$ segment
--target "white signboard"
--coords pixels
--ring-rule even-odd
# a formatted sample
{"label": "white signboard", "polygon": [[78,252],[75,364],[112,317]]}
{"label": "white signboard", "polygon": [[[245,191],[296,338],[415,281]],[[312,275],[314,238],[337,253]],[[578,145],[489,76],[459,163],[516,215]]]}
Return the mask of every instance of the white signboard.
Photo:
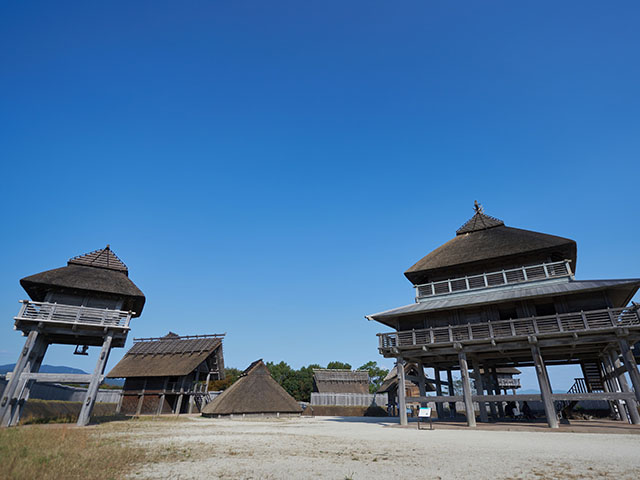
{"label": "white signboard", "polygon": [[418,418],[430,418],[431,416],[431,410],[433,410],[429,407],[420,407],[418,416],[420,417]]}

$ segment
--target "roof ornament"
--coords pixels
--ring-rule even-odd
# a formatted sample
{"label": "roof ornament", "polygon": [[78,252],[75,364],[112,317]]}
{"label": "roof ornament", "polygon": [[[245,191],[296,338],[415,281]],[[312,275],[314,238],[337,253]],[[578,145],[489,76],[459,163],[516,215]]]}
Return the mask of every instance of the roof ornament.
{"label": "roof ornament", "polygon": [[476,213],[476,214],[480,214],[484,213],[484,210],[482,205],[476,200],[474,202],[474,209]]}

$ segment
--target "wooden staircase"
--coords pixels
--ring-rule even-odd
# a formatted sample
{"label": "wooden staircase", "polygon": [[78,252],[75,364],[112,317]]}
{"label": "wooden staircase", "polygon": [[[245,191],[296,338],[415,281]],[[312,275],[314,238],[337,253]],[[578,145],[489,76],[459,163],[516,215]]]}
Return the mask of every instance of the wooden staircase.
{"label": "wooden staircase", "polygon": [[597,392],[604,392],[604,381],[601,369],[600,362],[596,361],[582,361],[581,366],[587,390],[588,393]]}

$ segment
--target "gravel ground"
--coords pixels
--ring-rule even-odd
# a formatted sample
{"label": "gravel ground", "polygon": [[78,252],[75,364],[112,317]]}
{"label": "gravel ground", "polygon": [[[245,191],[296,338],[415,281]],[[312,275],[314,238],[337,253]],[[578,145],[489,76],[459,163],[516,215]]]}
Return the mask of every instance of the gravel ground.
{"label": "gravel ground", "polygon": [[432,431],[413,428],[399,428],[384,419],[332,417],[236,420],[189,417],[173,422],[144,421],[132,431],[114,431],[113,435],[149,449],[165,459],[160,463],[144,465],[131,474],[131,478],[166,478],[183,479],[200,478],[267,479],[370,479],[375,478],[462,479],[548,478],[577,479],[587,478],[636,479],[640,477],[640,435],[533,431],[508,431],[436,428]]}

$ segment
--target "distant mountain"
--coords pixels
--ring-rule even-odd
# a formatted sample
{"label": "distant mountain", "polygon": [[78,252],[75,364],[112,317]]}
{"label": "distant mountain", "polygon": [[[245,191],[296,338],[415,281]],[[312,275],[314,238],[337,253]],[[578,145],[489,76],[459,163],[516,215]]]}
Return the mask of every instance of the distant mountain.
{"label": "distant mountain", "polygon": [[[47,364],[41,366],[39,371],[42,373],[64,373],[81,374],[85,374],[89,373],[80,369],[64,366],[45,365]],[[5,374],[13,371],[15,364],[8,364],[4,365],[0,365],[0,374]]]}
{"label": "distant mountain", "polygon": [[536,389],[526,389],[522,390],[517,390],[517,394],[540,394],[540,391]]}

